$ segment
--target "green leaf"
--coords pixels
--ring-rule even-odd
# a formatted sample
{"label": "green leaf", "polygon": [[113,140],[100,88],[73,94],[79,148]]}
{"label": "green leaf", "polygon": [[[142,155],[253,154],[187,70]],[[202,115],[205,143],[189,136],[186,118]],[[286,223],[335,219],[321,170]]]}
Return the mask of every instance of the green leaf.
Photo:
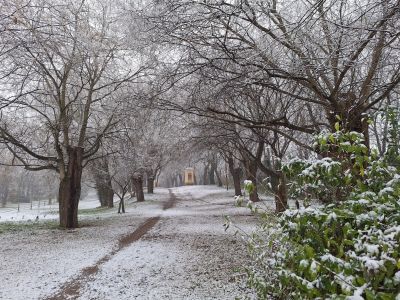
{"label": "green leaf", "polygon": [[365,290],[366,298],[368,300],[375,300],[376,298],[374,294],[371,290],[367,289]]}
{"label": "green leaf", "polygon": [[377,299],[386,300],[393,300],[395,299],[394,295],[388,293],[380,292],[377,295]]}
{"label": "green leaf", "polygon": [[340,131],[340,126],[339,122],[336,122],[334,126],[334,127],[337,132]]}
{"label": "green leaf", "polygon": [[315,254],[314,250],[311,246],[307,245],[304,247],[305,253],[307,258],[314,258]]}

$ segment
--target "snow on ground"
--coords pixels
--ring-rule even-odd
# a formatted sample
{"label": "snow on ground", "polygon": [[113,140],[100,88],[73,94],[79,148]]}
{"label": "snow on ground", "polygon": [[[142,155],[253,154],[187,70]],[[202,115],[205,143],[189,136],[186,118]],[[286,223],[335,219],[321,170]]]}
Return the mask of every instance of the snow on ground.
{"label": "snow on ground", "polygon": [[[34,201],[31,203],[7,203],[7,206],[3,208],[0,208],[0,222],[19,221],[35,221],[38,216],[40,220],[53,220],[58,219],[58,211],[59,207],[57,201],[49,205],[47,200],[40,200],[38,201]],[[90,189],[88,193],[84,198],[80,200],[79,205],[79,209],[90,209],[95,208],[99,206],[99,202],[98,198],[94,189]],[[118,200],[115,196],[114,201]]]}
{"label": "snow on ground", "polygon": [[[34,201],[32,203],[20,203],[19,205],[16,203],[8,203],[6,207],[0,209],[0,222],[7,222],[24,221],[22,222],[36,221],[37,217],[41,220],[58,220],[58,212],[59,208],[56,202],[49,205],[47,200],[43,200],[39,201]],[[95,190],[94,189],[90,189],[85,197],[79,201],[79,210],[84,210],[98,208],[100,203]],[[168,198],[168,189],[162,188],[156,188],[156,193],[152,195],[146,195],[146,200],[151,201],[155,199],[160,200],[160,195],[164,199]],[[114,203],[116,207],[119,202],[118,196],[114,195]],[[128,203],[132,203],[135,199],[127,200]]]}
{"label": "snow on ground", "polygon": [[55,229],[30,229],[0,234],[0,299],[41,299],[56,293],[64,283],[76,277],[83,268],[93,265],[115,249],[119,238],[134,231],[148,218],[154,216],[161,216],[160,221],[139,240],[118,251],[106,262],[99,266],[99,272],[91,276],[81,288],[79,299],[231,299],[245,294],[253,296],[244,286],[240,273],[235,273],[248,259],[244,243],[234,234],[234,230],[224,231],[224,215],[230,215],[235,223],[241,228],[249,232],[254,228],[254,217],[250,216],[248,209],[235,207],[232,194],[214,186],[190,186],[171,189],[179,200],[174,208],[163,210],[161,204],[169,198],[167,189],[156,189],[156,194],[149,197],[145,203],[130,203],[127,207],[127,214],[117,215],[114,210],[92,215],[80,217],[83,227],[72,231],[66,231]]}

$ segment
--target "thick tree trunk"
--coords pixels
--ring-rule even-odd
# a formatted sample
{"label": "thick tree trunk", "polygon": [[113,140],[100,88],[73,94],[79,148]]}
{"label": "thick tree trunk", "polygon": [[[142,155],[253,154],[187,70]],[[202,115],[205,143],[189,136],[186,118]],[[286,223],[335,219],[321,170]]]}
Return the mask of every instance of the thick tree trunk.
{"label": "thick tree trunk", "polygon": [[235,193],[235,196],[242,196],[241,185],[241,181],[240,177],[241,169],[237,167],[235,167],[234,162],[232,157],[229,157],[228,160],[229,171],[230,171],[233,181]]}
{"label": "thick tree trunk", "polygon": [[261,170],[265,172],[270,177],[270,181],[275,200],[276,212],[279,213],[285,211],[288,207],[287,183],[285,174],[281,170],[281,164],[279,159],[274,162],[270,154],[265,157],[264,164],[260,166]]}
{"label": "thick tree trunk", "polygon": [[102,159],[96,166],[98,168],[94,172],[95,185],[100,202],[101,207],[107,207],[111,208],[115,205],[113,204],[114,192],[112,186],[112,181],[111,177],[109,173],[108,161],[106,159]]}
{"label": "thick tree trunk", "polygon": [[114,196],[114,192],[112,188],[111,181],[105,181],[107,182],[102,182],[101,185],[96,184],[96,188],[97,192],[100,202],[101,207],[107,207],[112,208],[114,205],[113,200]]}
{"label": "thick tree trunk", "polygon": [[147,193],[149,194],[153,194],[154,192],[154,177],[152,175],[148,175],[147,180]]}
{"label": "thick tree trunk", "polygon": [[82,163],[83,157],[83,148],[79,147],[70,147],[67,149],[68,159],[68,164],[65,171],[65,175],[63,173],[60,179],[59,196],[59,206],[60,222],[60,226],[64,228],[74,228],[78,227],[78,206],[81,190]]}
{"label": "thick tree trunk", "polygon": [[107,204],[105,200],[105,193],[104,188],[102,184],[103,183],[98,182],[96,177],[95,189],[96,187],[97,195],[98,197],[100,202],[100,206],[103,207],[107,206]]}
{"label": "thick tree trunk", "polygon": [[136,177],[133,177],[132,181],[134,186],[137,199],[138,202],[141,202],[145,201],[143,189],[143,178],[140,176]]}
{"label": "thick tree trunk", "polygon": [[106,203],[107,201],[107,207],[111,208],[114,207],[114,192],[111,185],[111,181],[109,187],[107,190]]}

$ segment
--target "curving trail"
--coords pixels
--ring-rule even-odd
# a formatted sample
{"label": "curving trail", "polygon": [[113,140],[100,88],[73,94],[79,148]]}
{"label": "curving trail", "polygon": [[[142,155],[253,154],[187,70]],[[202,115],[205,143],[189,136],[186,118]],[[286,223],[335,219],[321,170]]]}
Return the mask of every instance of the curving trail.
{"label": "curving trail", "polygon": [[249,261],[246,246],[233,225],[226,231],[223,225],[225,221],[224,216],[229,215],[232,221],[242,230],[249,232],[253,231],[256,221],[247,208],[235,207],[232,192],[213,186],[191,186],[169,189],[157,188],[155,195],[148,195],[146,201],[141,203],[131,202],[126,214],[118,215],[114,210],[81,217],[82,228],[74,230],[40,229],[30,229],[0,234],[0,300],[73,299],[90,300],[173,299],[231,299],[240,298],[255,299],[253,293],[246,288],[243,268]]}
{"label": "curving trail", "polygon": [[[82,288],[86,283],[94,278],[99,271],[102,265],[103,265],[109,261],[120,251],[126,247],[130,246],[133,243],[138,240],[154,227],[160,221],[160,215],[155,217],[150,217],[144,222],[134,231],[122,237],[118,241],[118,247],[110,253],[106,255],[96,262],[94,265],[84,268],[77,277],[65,283],[58,292],[44,299],[47,300],[78,299]],[[176,196],[170,191],[170,199],[163,203],[163,211],[174,206],[177,200]]]}

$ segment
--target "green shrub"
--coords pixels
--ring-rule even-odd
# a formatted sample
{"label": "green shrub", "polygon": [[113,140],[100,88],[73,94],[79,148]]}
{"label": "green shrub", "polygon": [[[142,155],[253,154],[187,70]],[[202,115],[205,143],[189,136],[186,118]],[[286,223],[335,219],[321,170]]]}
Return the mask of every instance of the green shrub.
{"label": "green shrub", "polygon": [[321,151],[334,151],[334,157],[311,161],[293,160],[283,168],[292,181],[292,191],[297,196],[323,198],[325,205],[303,207],[298,210],[287,210],[279,219],[279,225],[265,225],[261,227],[261,231],[250,240],[250,249],[254,259],[254,265],[248,268],[250,286],[256,289],[260,300],[272,297],[283,299],[400,299],[400,176],[398,151],[389,148],[388,154],[379,159],[374,155],[369,154],[363,143],[362,135],[354,132],[346,133],[337,128],[337,132],[320,134],[316,140]]}

